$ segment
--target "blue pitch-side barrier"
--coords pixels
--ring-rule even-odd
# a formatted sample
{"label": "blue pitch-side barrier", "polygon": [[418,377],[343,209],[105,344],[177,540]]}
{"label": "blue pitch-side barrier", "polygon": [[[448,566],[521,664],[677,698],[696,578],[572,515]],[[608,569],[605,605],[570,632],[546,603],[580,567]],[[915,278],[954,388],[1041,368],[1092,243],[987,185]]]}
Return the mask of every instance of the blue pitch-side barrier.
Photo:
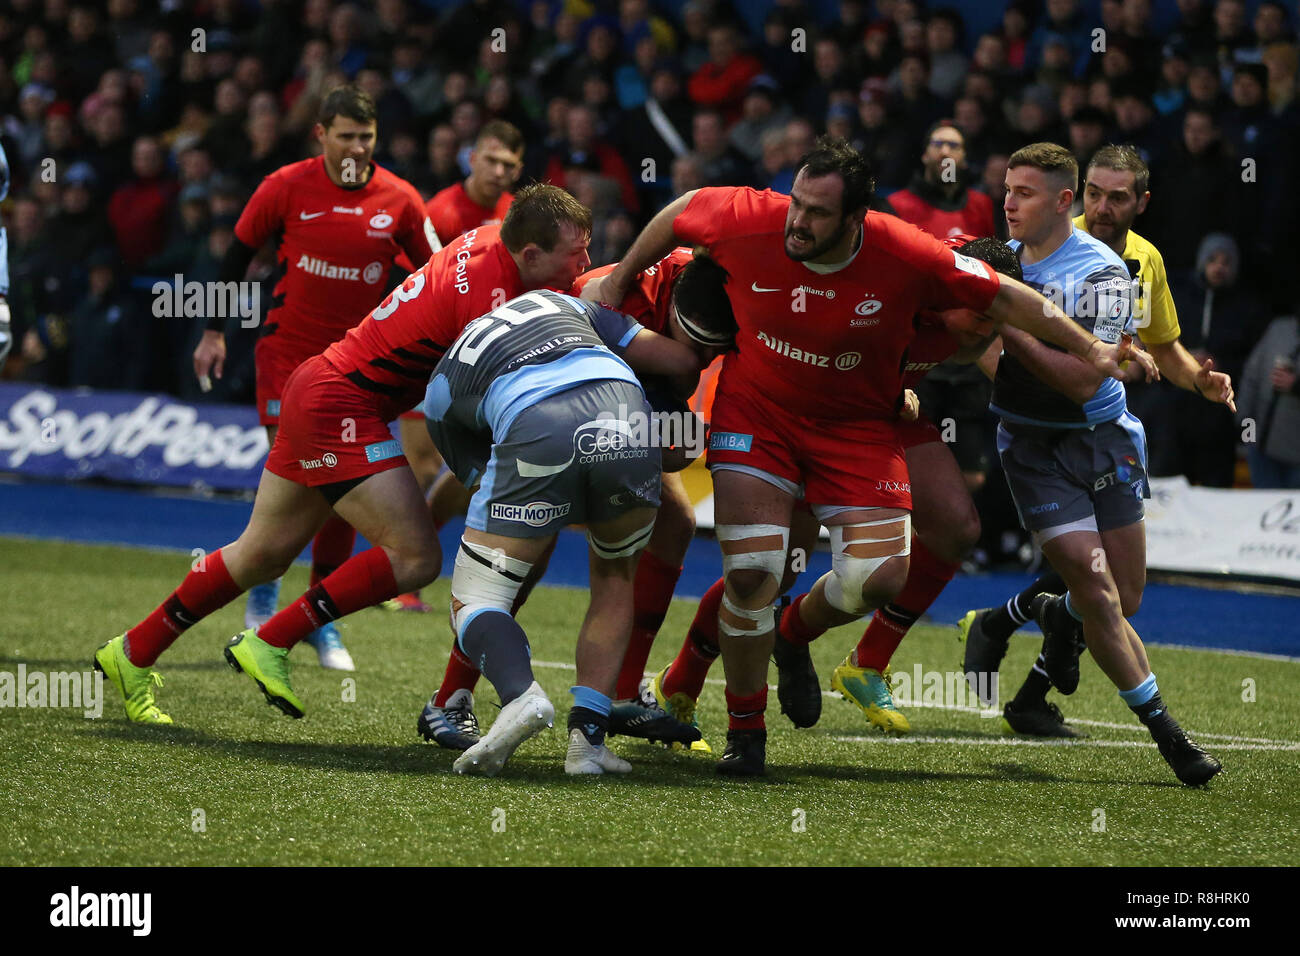
{"label": "blue pitch-side barrier", "polygon": [[[242,502],[76,484],[0,481],[0,535],[6,535],[188,551],[196,547],[210,551],[234,539],[244,527],[252,505]],[[1185,586],[1150,584],[1134,626],[1146,641],[1300,657],[1300,598],[1252,594]],[[953,625],[965,610],[998,602],[1030,582],[1026,574],[999,573],[956,577],[930,611],[932,622]],[[549,585],[586,587],[586,539],[580,532],[563,532],[545,581]],[[698,598],[718,576],[720,565],[716,542],[700,537],[690,547],[678,595]],[[443,529],[444,575],[450,575],[461,525],[457,522]],[[795,591],[804,590],[829,568],[829,554],[817,553]]]}

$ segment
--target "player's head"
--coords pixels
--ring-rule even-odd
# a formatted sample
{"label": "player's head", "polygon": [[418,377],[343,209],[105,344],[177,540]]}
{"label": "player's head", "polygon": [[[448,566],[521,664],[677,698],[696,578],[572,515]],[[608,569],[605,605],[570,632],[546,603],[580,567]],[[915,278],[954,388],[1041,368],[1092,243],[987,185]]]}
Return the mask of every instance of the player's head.
{"label": "player's head", "polygon": [[342,86],[331,90],[322,101],[314,131],[317,141],[321,144],[327,169],[332,179],[345,185],[364,182],[376,142],[377,131],[376,108],[370,96],[354,86]]}
{"label": "player's head", "polygon": [[978,259],[993,267],[996,271],[1019,281],[1023,281],[1023,273],[1021,263],[1015,252],[1002,241],[994,237],[980,237],[963,242],[956,247],[963,255]]}
{"label": "player's head", "polygon": [[1084,186],[1084,209],[1086,230],[1092,235],[1110,245],[1121,244],[1137,216],[1145,210],[1150,199],[1148,166],[1132,146],[1107,145],[1094,154],[1086,170]]}
{"label": "player's head", "polygon": [[469,157],[470,173],[468,178],[472,184],[473,191],[493,204],[498,201],[503,193],[512,188],[522,170],[525,144],[523,135],[514,125],[503,120],[491,120],[481,128]]}
{"label": "player's head", "polygon": [[869,164],[865,157],[843,140],[822,136],[816,141],[811,151],[800,160],[791,193],[791,201],[784,229],[784,245],[787,256],[792,260],[836,262],[845,260],[850,256],[874,189],[874,183]]}
{"label": "player's head", "polygon": [[[999,239],[992,237],[973,238],[967,235],[959,235],[943,240],[945,244],[967,256],[980,260],[993,267],[996,271],[1019,281],[1023,281],[1023,272],[1019,258],[1011,248]],[[991,321],[969,309],[957,308],[940,313],[944,323],[951,331],[981,337],[990,334],[993,327]]]}
{"label": "player's head", "polygon": [[695,348],[706,361],[734,347],[737,324],[725,286],[729,276],[725,269],[710,257],[697,251],[695,258],[684,267],[674,280],[669,328],[672,337]]}
{"label": "player's head", "polygon": [[932,183],[956,182],[957,171],[965,166],[966,158],[964,135],[949,118],[933,123],[925,135],[922,161],[925,178]]}
{"label": "player's head", "polygon": [[1069,220],[1070,211],[1077,185],[1078,170],[1075,158],[1064,146],[1041,141],[1019,149],[1009,157],[1005,183],[1007,191],[1003,202],[1010,237],[1031,244],[1045,241],[1054,230]]}
{"label": "player's head", "polygon": [[500,231],[501,240],[518,266],[525,289],[549,288],[567,292],[576,278],[590,267],[588,252],[592,226],[591,212],[566,191],[550,184],[534,183],[518,191],[504,219]]}

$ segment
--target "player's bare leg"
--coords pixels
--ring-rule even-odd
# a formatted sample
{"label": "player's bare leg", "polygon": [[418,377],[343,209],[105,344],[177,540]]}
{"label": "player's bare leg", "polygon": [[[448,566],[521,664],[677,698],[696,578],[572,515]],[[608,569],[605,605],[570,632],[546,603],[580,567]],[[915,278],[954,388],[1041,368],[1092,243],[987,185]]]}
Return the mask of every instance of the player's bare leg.
{"label": "player's bare leg", "polygon": [[129,718],[140,722],[171,723],[170,719],[154,703],[150,668],[177,637],[204,617],[226,605],[250,587],[281,576],[329,514],[329,505],[319,493],[264,470],[248,526],[236,541],[211,554],[198,556],[182,584],[148,617],[98,650],[95,663],[124,696]]}
{"label": "player's bare leg", "polygon": [[[423,416],[403,416],[398,419],[399,436],[403,450],[421,490],[428,500],[441,471],[445,469],[442,458],[429,436]],[[433,609],[422,600],[418,591],[402,593],[381,605],[388,610],[424,613]],[[435,521],[435,530],[440,530],[442,523]]]}
{"label": "player's bare leg", "polygon": [[897,648],[915,622],[928,610],[955,574],[961,562],[979,539],[980,519],[968,490],[967,476],[961,472],[949,446],[939,441],[910,446],[906,451],[913,501],[913,536],[906,580],[897,596],[875,610],[853,654],[874,699],[864,709],[872,724],[888,732],[909,733],[911,724],[894,703],[889,684],[888,667]]}
{"label": "player's bare leg", "polygon": [[[247,673],[260,685],[269,702],[292,716],[301,717],[304,710],[288,682],[287,651],[319,627],[355,611],[387,600],[402,590],[423,586],[435,578],[442,564],[439,546],[412,471],[404,465],[373,474],[341,496],[334,505],[334,511],[366,537],[373,547],[349,559],[256,631],[246,630],[227,646],[226,657],[232,666]],[[320,490],[312,492],[322,503],[326,500]]]}
{"label": "player's bare leg", "polygon": [[773,604],[778,597],[786,563],[794,497],[790,492],[754,475],[719,467],[713,469],[716,531],[723,559],[724,593],[719,611],[718,638],[724,665],[729,723],[727,748],[717,767],[720,774],[761,775],[765,760],[767,676],[775,626]]}
{"label": "player's bare leg", "polygon": [[1044,653],[1051,682],[1065,693],[1072,692],[1078,680],[1077,652],[1071,669],[1066,658],[1075,640],[1069,618],[1081,621],[1086,646],[1125,702],[1151,733],[1162,754],[1182,782],[1194,785],[1205,783],[1222,769],[1220,763],[1193,744],[1170,714],[1163,701],[1138,635],[1125,618],[1125,604],[1118,581],[1122,581],[1129,608],[1135,610],[1146,572],[1137,570],[1137,562],[1145,563],[1145,536],[1142,522],[1103,533],[1087,530],[1076,530],[1050,538],[1041,545],[1044,553],[1063,577],[1069,589],[1064,596],[1052,598],[1042,594],[1034,600],[1035,613],[1044,632]]}

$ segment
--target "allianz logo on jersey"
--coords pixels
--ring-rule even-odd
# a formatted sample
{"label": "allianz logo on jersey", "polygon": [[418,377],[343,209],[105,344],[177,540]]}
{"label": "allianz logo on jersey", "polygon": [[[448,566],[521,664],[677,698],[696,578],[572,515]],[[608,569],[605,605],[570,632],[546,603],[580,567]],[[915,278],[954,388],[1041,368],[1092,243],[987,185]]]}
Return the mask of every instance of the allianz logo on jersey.
{"label": "allianz logo on jersey", "polygon": [[[831,367],[832,357],[811,352],[792,346],[790,342],[771,336],[760,330],[757,336],[758,340],[777,353],[798,362],[821,368]],[[835,356],[833,360],[835,368],[846,371],[854,368],[861,362],[861,353],[852,351]]]}
{"label": "allianz logo on jersey", "polygon": [[369,263],[365,268],[341,266],[304,254],[297,261],[297,268],[309,274],[329,279],[337,279],[347,281],[362,281],[369,285],[374,285],[384,277],[385,269],[382,263],[377,261]]}
{"label": "allianz logo on jersey", "polygon": [[493,503],[490,509],[491,519],[523,523],[533,527],[543,527],[558,519],[568,516],[571,506],[568,502],[557,504],[539,500],[524,505]]}
{"label": "allianz logo on jersey", "polygon": [[361,206],[353,207],[339,206],[335,205],[332,209],[333,212],[337,213],[357,215],[364,215],[364,210]]}

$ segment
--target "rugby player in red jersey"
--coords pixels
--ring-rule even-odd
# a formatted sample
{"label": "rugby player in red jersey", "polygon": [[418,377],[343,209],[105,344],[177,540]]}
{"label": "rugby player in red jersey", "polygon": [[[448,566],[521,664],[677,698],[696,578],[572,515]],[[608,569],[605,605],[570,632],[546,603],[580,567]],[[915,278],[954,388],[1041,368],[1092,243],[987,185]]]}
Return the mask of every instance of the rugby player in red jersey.
{"label": "rugby player in red jersey", "polygon": [[[642,700],[641,686],[650,649],[667,612],[695,526],[694,509],[678,472],[702,452],[704,429],[684,404],[648,382],[647,393],[656,412],[673,411],[682,427],[682,454],[672,455],[664,450],[660,505],[653,533],[639,558],[636,571],[631,638],[617,682],[610,732],[671,742],[692,743],[699,735],[671,719],[651,700]],[[732,340],[710,339],[708,331],[681,304],[678,295],[715,328],[731,321],[731,307],[725,291],[726,275],[706,256],[696,259],[691,248],[677,248],[638,275],[619,309],[637,320],[645,329],[692,344],[709,362],[729,346]],[[421,714],[416,726],[422,737],[450,749],[465,750],[480,739],[472,694],[480,672],[454,642],[442,683]],[[572,290],[576,296],[590,282],[611,272],[613,264],[593,269],[578,278]],[[534,565],[534,574],[522,587],[516,600],[516,612],[549,559],[549,553]],[[700,427],[692,436],[684,434],[687,421]],[[700,443],[691,448],[692,437]]]}
{"label": "rugby player in red jersey", "polygon": [[[234,239],[222,265],[221,282],[240,282],[257,251],[272,238],[276,242],[277,270],[272,302],[255,351],[257,408],[272,445],[279,425],[282,393],[289,375],[302,362],[336,342],[384,298],[391,266],[403,254],[418,265],[429,259],[436,237],[424,214],[421,197],[411,184],[371,162],[376,136],[376,110],[368,95],[350,86],[331,90],[322,103],[314,132],[323,155],[284,166],[263,180],[238,219]],[[312,543],[311,584],[317,584],[352,554],[356,531],[335,515],[327,519]],[[209,316],[209,326],[194,353],[194,369],[201,383],[222,375],[225,350],[223,331],[226,316]],[[332,622],[308,637],[324,667],[345,670],[355,667]],[[257,628],[278,609],[279,579],[252,588],[245,615],[245,627]]]}
{"label": "rugby player in red jersey", "polygon": [[[516,127],[504,120],[491,120],[482,127],[469,156],[470,174],[464,181],[450,186],[433,196],[424,209],[436,234],[435,251],[470,229],[501,223],[513,199],[509,190],[517,180],[523,168],[524,138]],[[422,488],[426,489],[437,529],[454,514],[463,513],[469,496],[444,465],[428,434],[422,410],[418,407],[403,414],[399,421],[400,436],[404,450]],[[388,609],[423,612],[431,609],[414,593],[405,593],[384,604]]]}
{"label": "rugby player in red jersey", "polygon": [[898,596],[908,574],[911,495],[905,459],[893,422],[902,392],[902,370],[916,312],[965,308],[1028,331],[1084,358],[1103,374],[1119,377],[1126,344],[1107,345],[1084,331],[1038,294],[892,216],[866,211],[874,188],[865,158],[843,142],[823,137],[803,160],[789,196],[743,188],[705,188],[687,193],[658,213],[610,275],[587,286],[585,297],[618,307],[636,274],[679,243],[702,244],[731,277],[727,287],[738,324],[737,347],[724,362],[715,399],[709,451],[725,585],[719,613],[719,637],[727,680],[728,742],[717,771],[747,777],[765,772],[767,665],[775,631],[774,608],[786,562],[794,500],[802,494],[831,534],[833,569],[798,601],[797,622],[810,633],[851,622]]}
{"label": "rugby player in red jersey", "polygon": [[[894,704],[887,679],[888,662],[911,626],[937,598],[980,535],[979,517],[952,452],[922,408],[918,416],[901,415],[895,424],[906,457],[914,504],[914,535],[906,581],[896,598],[876,610],[853,654],[836,669],[831,685],[864,711],[871,723],[887,731],[906,733],[911,727]],[[691,724],[707,671],[718,654],[718,611],[725,587],[721,578],[705,594],[676,659],[652,680],[649,688],[660,705],[680,721]],[[981,356],[994,336],[993,324],[964,309],[941,313],[923,312],[915,317],[916,334],[908,349],[902,387],[912,390],[931,369],[946,361],[972,363]],[[778,669],[778,696],[781,708],[797,727],[812,727],[820,718],[822,694],[806,645],[820,633],[798,627],[791,605],[783,601],[773,650]],[[944,240],[944,244],[992,265],[1000,272],[1018,279],[1021,270],[1013,252],[1001,241],[961,235]],[[807,510],[797,507],[791,529],[791,554],[808,554],[814,546],[818,525]],[[800,569],[787,564],[781,587],[782,595],[792,586]]]}
{"label": "rugby player in red jersey", "polygon": [[143,722],[170,723],[154,702],[152,664],[181,633],[252,586],[279,577],[333,511],[363,535],[373,547],[350,558],[260,628],[243,630],[226,648],[226,660],[258,682],[269,702],[292,716],[302,716],[302,706],[289,684],[288,649],[320,625],[433,581],[441,566],[441,553],[422,493],[387,423],[419,401],[434,366],[467,323],[527,290],[543,288],[566,290],[589,265],[590,212],[563,190],[544,184],[522,190],[501,227],[474,229],[434,256],[339,341],[297,367],[284,387],[278,431],[259,485],[250,522],[236,541],[196,562],[180,587],[143,621],[99,648],[94,661],[124,696],[129,718]]}

